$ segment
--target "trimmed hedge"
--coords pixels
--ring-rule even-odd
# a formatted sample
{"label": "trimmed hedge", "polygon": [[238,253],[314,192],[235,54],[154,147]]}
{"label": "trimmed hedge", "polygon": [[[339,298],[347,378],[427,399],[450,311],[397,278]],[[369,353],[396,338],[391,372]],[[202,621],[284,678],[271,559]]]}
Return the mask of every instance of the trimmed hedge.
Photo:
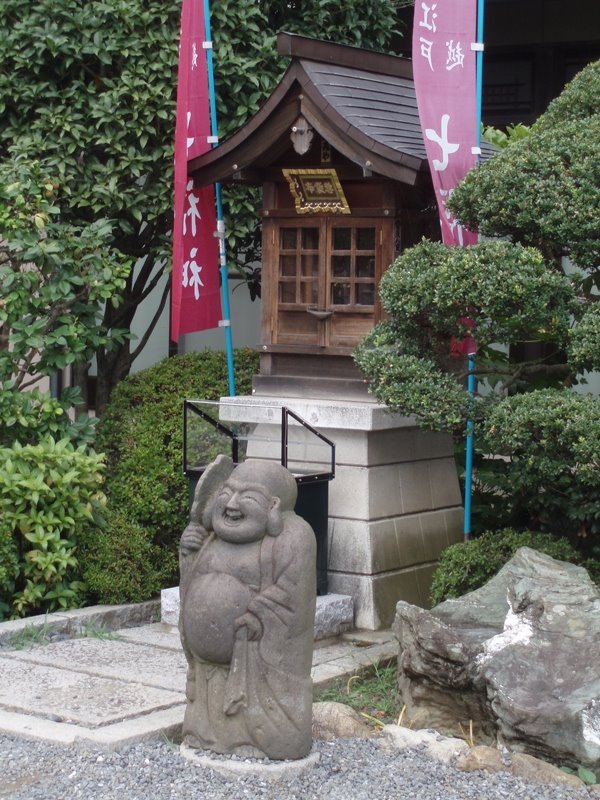
{"label": "trimmed hedge", "polygon": [[[115,603],[136,602],[153,597],[161,588],[178,582],[177,544],[187,522],[189,487],[182,470],[182,405],[185,398],[216,400],[228,394],[226,353],[207,350],[168,358],[148,369],[127,377],[115,389],[108,407],[98,426],[97,449],[105,453],[107,461],[107,526],[101,540],[89,539],[86,544],[85,578],[90,588],[92,601]],[[241,395],[251,393],[251,379],[258,369],[258,354],[248,348],[235,351],[236,392]]]}
{"label": "trimmed hedge", "polygon": [[559,560],[571,562],[587,568],[593,580],[600,585],[600,562],[583,561],[580,553],[572,547],[568,540],[551,534],[528,531],[517,531],[510,528],[497,531],[487,531],[471,541],[452,545],[442,552],[432,581],[431,598],[434,606],[447,599],[459,597],[482,586],[495,575],[510,559],[520,547],[529,547]]}
{"label": "trimmed hedge", "polygon": [[130,602],[141,602],[159,593],[171,577],[173,568],[172,559],[161,547],[153,543],[152,531],[133,523],[123,514],[118,511],[110,511],[101,535],[85,537],[80,552],[80,559],[85,565],[85,576],[88,593],[107,604],[120,604]]}

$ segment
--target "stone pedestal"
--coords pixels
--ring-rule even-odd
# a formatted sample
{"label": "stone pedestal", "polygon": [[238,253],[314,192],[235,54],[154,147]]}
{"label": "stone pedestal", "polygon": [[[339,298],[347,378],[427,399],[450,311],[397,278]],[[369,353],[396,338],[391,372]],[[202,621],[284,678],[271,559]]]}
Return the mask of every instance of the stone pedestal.
{"label": "stone pedestal", "polygon": [[[328,574],[330,591],[354,597],[356,627],[372,630],[388,627],[393,623],[396,603],[400,600],[425,607],[429,606],[429,586],[438,556],[445,547],[462,539],[462,503],[450,436],[420,431],[413,419],[391,414],[382,406],[369,402],[353,402],[285,397],[254,397],[222,398],[219,416],[224,423],[242,422],[257,424],[248,444],[248,457],[280,459],[280,407],[287,406],[336,444],[336,474],[329,486],[329,521]],[[290,469],[323,469],[322,450],[309,437],[302,446],[302,437],[291,434],[295,442],[289,449]]]}

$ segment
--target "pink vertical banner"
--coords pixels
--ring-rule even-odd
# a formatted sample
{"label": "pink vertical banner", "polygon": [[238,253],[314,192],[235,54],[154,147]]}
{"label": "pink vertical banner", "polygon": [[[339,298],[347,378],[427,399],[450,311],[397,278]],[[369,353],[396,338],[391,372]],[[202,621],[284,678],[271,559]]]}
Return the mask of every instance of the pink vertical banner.
{"label": "pink vertical banner", "polygon": [[476,51],[471,48],[476,41],[477,0],[416,0],[413,27],[413,74],[420,121],[439,211],[443,243],[450,245],[469,245],[477,242],[477,235],[460,226],[444,204],[456,185],[477,162]]}
{"label": "pink vertical banner", "polygon": [[212,185],[196,189],[188,175],[188,160],[198,156],[211,148],[210,109],[206,53],[204,48],[205,30],[203,0],[183,0],[179,52],[175,145],[173,255],[171,298],[171,338],[176,342],[182,334],[217,327],[222,315],[219,279],[219,256],[214,189]]}

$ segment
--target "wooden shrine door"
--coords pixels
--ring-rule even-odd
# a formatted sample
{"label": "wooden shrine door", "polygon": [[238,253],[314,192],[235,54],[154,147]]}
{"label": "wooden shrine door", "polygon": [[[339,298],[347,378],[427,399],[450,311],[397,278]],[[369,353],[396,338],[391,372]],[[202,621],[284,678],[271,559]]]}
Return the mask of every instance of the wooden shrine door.
{"label": "wooden shrine door", "polygon": [[323,348],[332,353],[349,353],[381,317],[377,289],[382,272],[391,262],[390,246],[393,240],[393,223],[390,219],[335,217],[322,216],[299,219],[268,220],[264,264],[268,268],[269,296],[264,298],[269,304],[270,330],[266,331],[271,343],[311,352]]}

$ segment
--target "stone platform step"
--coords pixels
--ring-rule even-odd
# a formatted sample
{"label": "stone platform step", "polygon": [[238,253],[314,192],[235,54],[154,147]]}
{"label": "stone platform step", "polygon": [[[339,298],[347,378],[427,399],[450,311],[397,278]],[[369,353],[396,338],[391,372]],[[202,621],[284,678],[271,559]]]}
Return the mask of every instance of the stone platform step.
{"label": "stone platform step", "polygon": [[[354,622],[354,603],[352,596],[331,593],[317,597],[315,620],[315,641],[324,639],[339,635],[352,629]],[[180,608],[179,587],[173,587],[161,590],[161,622],[173,626],[178,626]]]}

